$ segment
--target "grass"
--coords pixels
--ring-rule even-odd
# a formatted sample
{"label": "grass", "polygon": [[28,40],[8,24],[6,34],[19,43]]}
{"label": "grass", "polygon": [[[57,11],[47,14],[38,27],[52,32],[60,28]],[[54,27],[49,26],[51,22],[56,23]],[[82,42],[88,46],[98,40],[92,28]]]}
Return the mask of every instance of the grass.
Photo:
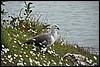
{"label": "grass", "polygon": [[[34,22],[21,22],[19,25],[11,27],[7,27],[1,26],[1,41],[2,45],[1,58],[1,66],[15,66],[19,65],[26,66],[31,66],[29,65],[34,66],[66,66],[67,64],[71,66],[74,66],[74,63],[69,59],[67,59],[69,61],[65,61],[67,60],[65,59],[61,59],[63,58],[65,54],[69,53],[80,54],[94,61],[93,62],[93,63],[97,63],[97,67],[99,64],[99,56],[92,54],[90,54],[90,52],[83,49],[76,44],[63,44],[62,46],[62,42],[59,38],[54,44],[54,45],[49,46],[51,47],[47,47],[47,51],[49,51],[44,53],[43,52],[42,53],[40,49],[39,51],[39,47],[29,44],[21,44],[23,43],[28,39],[33,37],[34,36],[44,32],[47,32],[47,27],[49,27],[49,25],[44,23]],[[10,49],[9,50],[8,52],[4,52],[6,51],[2,50],[6,48]],[[97,58],[97,60],[94,59],[93,56],[96,56]],[[31,31],[27,31],[32,28],[33,32]],[[36,51],[34,50],[32,49],[36,49]],[[25,27],[21,26],[24,25]],[[74,47],[77,46],[77,48]],[[21,29],[18,29],[19,28]],[[37,33],[34,33],[35,32]],[[17,55],[19,56],[16,56]],[[23,64],[20,64],[21,63]]]}

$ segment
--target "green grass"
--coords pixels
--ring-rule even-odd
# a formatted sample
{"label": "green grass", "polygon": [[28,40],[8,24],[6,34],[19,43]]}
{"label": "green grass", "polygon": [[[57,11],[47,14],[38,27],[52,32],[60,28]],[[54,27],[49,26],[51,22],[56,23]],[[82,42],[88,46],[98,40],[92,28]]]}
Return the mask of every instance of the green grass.
{"label": "green grass", "polygon": [[[2,24],[1,29],[1,44],[5,46],[1,48],[3,49],[7,48],[10,50],[7,53],[2,50],[1,53],[2,53],[1,56],[1,66],[17,66],[17,63],[19,63],[21,59],[22,61],[20,62],[22,62],[24,66],[31,66],[29,65],[35,66],[39,66],[40,63],[40,66],[46,66],[44,65],[55,66],[66,66],[66,63],[70,65],[71,66],[73,66],[73,62],[71,60],[67,59],[69,61],[66,61],[66,59],[61,60],[64,56],[65,54],[69,53],[80,54],[84,56],[89,58],[89,59],[93,60],[93,63],[97,63],[97,66],[99,66],[99,56],[92,54],[89,53],[91,52],[82,49],[82,48],[77,45],[76,44],[68,44],[60,45],[62,44],[62,40],[61,42],[59,38],[54,44],[49,47],[47,47],[47,51],[50,51],[55,52],[50,54],[49,52],[42,53],[40,49],[39,48],[39,47],[29,44],[21,44],[19,43],[24,43],[27,39],[32,38],[34,36],[44,32],[47,32],[47,28],[49,25],[44,23],[34,22],[29,22],[21,21],[19,25],[15,26],[14,24],[13,26],[13,30],[10,26],[9,28],[5,27]],[[29,29],[33,29],[32,30],[37,32],[38,33],[31,32],[33,31],[28,31]],[[30,63],[29,58],[31,58],[32,62],[32,64]],[[93,56],[96,56],[97,58],[97,60],[94,59]],[[36,51],[32,50],[33,48],[35,49],[36,47]],[[15,54],[18,55],[15,59]],[[9,59],[8,57],[10,54],[11,56]],[[75,49],[75,45],[78,47],[76,48]],[[22,26],[23,24],[25,27],[25,28]],[[53,54],[57,54],[56,56]],[[11,60],[12,57],[13,60]],[[12,61],[10,62],[9,60],[10,60]],[[62,64],[59,63],[61,62]],[[30,26],[31,24],[31,28]],[[21,29],[18,29],[19,28]],[[27,36],[24,36],[25,35]]]}

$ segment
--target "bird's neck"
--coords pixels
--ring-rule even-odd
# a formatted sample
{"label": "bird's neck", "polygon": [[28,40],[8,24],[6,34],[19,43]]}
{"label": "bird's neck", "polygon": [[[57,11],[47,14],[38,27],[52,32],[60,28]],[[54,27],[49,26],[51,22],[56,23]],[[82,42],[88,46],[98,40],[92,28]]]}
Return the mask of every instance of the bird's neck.
{"label": "bird's neck", "polygon": [[57,38],[57,31],[53,29],[51,31],[51,35],[53,36],[56,41]]}

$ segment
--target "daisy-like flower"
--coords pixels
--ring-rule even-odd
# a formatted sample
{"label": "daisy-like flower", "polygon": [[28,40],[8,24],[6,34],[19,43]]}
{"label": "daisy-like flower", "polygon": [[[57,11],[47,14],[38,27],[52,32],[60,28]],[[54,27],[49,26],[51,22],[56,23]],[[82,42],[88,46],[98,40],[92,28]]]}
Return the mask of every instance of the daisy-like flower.
{"label": "daisy-like flower", "polygon": [[13,55],[16,57],[18,57],[18,55],[16,54]]}
{"label": "daisy-like flower", "polygon": [[10,50],[7,48],[3,48],[5,49],[1,49],[6,53]]}
{"label": "daisy-like flower", "polygon": [[2,45],[2,48],[4,48],[4,45]]}
{"label": "daisy-like flower", "polygon": [[29,57],[29,62],[32,63],[33,63],[32,59],[30,58]]}
{"label": "daisy-like flower", "polygon": [[62,65],[62,62],[61,61],[58,63]]}
{"label": "daisy-like flower", "polygon": [[25,56],[28,57],[28,55]]}
{"label": "daisy-like flower", "polygon": [[36,48],[31,49],[34,51],[36,51]]}
{"label": "daisy-like flower", "polygon": [[26,62],[24,62],[24,65],[26,65]]}
{"label": "daisy-like flower", "polygon": [[96,60],[97,60],[97,57],[95,56],[92,57]]}
{"label": "daisy-like flower", "polygon": [[22,55],[19,55],[19,57],[22,57]]}
{"label": "daisy-like flower", "polygon": [[19,59],[23,61],[23,58],[21,58]]}
{"label": "daisy-like flower", "polygon": [[26,26],[22,25],[23,28],[26,28],[24,27]]}
{"label": "daisy-like flower", "polygon": [[17,66],[23,66],[25,65],[21,62],[22,63],[17,63]]}
{"label": "daisy-like flower", "polygon": [[26,35],[22,35],[25,37],[26,37]]}
{"label": "daisy-like flower", "polygon": [[25,54],[26,54],[26,52],[22,52]]}
{"label": "daisy-like flower", "polygon": [[16,43],[16,41],[13,42]]}
{"label": "daisy-like flower", "polygon": [[5,64],[7,64],[7,62],[5,61],[2,62]]}
{"label": "daisy-like flower", "polygon": [[15,35],[18,37],[19,35],[20,34]]}
{"label": "daisy-like flower", "polygon": [[11,55],[8,55],[8,58],[11,58]]}

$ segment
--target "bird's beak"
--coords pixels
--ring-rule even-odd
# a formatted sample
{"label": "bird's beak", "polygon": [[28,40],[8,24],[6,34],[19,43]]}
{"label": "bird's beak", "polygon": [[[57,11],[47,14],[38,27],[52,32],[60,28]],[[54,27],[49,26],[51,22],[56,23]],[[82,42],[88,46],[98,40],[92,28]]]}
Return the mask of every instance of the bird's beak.
{"label": "bird's beak", "polygon": [[57,27],[58,31],[59,30],[61,29]]}

